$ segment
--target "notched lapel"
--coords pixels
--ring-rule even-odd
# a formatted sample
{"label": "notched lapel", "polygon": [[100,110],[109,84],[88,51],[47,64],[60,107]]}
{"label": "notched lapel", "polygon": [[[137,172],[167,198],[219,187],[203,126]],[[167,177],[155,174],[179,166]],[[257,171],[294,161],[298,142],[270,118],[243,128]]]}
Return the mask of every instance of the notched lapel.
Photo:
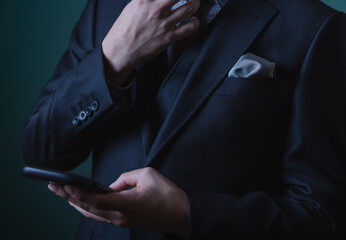
{"label": "notched lapel", "polygon": [[[217,17],[207,38],[201,47],[198,43],[190,49],[190,53],[194,53],[193,48],[201,48],[190,70],[186,75],[187,77],[181,89],[171,110],[158,133],[148,154],[145,165],[149,164],[172,138],[188,121],[218,85],[226,76],[228,72],[240,57],[247,49],[261,31],[276,14],[277,10],[260,0],[244,0],[240,1],[230,0]],[[188,58],[189,54],[184,54],[183,57]],[[174,73],[168,77],[174,78]],[[175,72],[179,72],[178,68]]]}

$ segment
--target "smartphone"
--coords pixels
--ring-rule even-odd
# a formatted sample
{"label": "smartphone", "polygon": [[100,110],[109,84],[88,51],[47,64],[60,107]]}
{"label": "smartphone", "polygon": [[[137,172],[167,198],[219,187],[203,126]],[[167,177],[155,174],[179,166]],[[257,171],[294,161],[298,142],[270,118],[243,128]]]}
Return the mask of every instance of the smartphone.
{"label": "smartphone", "polygon": [[75,186],[87,191],[100,194],[104,194],[113,192],[116,190],[109,188],[109,187],[82,176],[66,172],[59,171],[51,169],[32,166],[24,166],[22,170],[22,174],[26,177],[39,181],[48,183],[53,182],[64,185],[68,185]]}

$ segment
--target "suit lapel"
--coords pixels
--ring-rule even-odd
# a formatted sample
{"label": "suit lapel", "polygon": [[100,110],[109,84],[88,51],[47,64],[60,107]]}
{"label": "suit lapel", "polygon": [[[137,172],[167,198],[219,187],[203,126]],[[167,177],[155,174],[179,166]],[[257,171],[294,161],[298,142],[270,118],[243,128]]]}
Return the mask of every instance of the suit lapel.
{"label": "suit lapel", "polygon": [[[225,77],[227,73],[240,57],[247,49],[261,31],[274,16],[278,11],[260,0],[245,0],[239,1],[231,1],[224,7],[215,20],[214,25],[205,41],[198,41],[184,53],[176,66],[169,75],[167,81],[174,80],[178,74],[183,74],[186,76],[182,87],[171,109],[159,131],[151,147],[144,165],[148,165],[193,115],[205,101],[212,92]],[[190,69],[186,70],[184,66],[184,61],[189,62],[193,58],[193,63]]]}
{"label": "suit lapel", "polygon": [[136,102],[138,111],[137,110],[138,115],[137,117],[139,121],[143,146],[145,152],[147,155],[151,146],[156,133],[155,112],[155,99],[156,93],[162,81],[167,73],[167,57],[165,51],[154,58],[142,64],[136,68],[137,74],[137,98]]}

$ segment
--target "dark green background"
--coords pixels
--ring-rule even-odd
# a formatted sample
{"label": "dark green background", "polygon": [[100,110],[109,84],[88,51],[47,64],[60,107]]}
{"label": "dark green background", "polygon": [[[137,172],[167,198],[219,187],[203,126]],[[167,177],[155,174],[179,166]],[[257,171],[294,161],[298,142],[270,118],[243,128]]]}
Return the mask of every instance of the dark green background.
{"label": "dark green background", "polygon": [[[0,51],[0,104],[1,108],[0,129],[1,139],[0,164],[1,196],[0,200],[1,214],[1,239],[73,239],[80,216],[67,203],[48,191],[46,185],[25,179],[21,175],[21,168],[24,164],[20,145],[21,133],[25,119],[28,117],[42,87],[50,78],[59,59],[67,46],[72,28],[77,21],[82,10],[87,0],[0,0],[0,22],[1,26]],[[346,12],[346,0],[325,0],[325,2],[338,9]],[[90,176],[90,159],[75,171],[85,176]]]}

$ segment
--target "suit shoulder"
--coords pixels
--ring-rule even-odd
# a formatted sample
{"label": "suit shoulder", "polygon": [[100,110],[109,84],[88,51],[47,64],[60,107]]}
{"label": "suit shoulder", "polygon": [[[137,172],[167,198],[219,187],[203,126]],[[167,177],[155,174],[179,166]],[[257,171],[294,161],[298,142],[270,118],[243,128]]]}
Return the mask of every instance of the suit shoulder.
{"label": "suit shoulder", "polygon": [[275,8],[282,14],[288,17],[291,21],[295,21],[301,24],[313,24],[313,25],[324,22],[329,16],[335,14],[337,11],[319,0],[263,0]]}
{"label": "suit shoulder", "polygon": [[268,59],[272,59],[288,73],[294,78],[299,71],[309,49],[316,38],[324,37],[326,32],[333,33],[333,36],[340,34],[342,26],[345,26],[345,14],[334,10],[318,0],[263,0],[269,5],[277,10],[277,14],[259,37],[257,42],[253,43],[253,49],[260,55],[264,56]]}
{"label": "suit shoulder", "polygon": [[263,0],[268,4],[275,8],[279,13],[274,24],[279,32],[283,31],[290,35],[294,34],[298,42],[305,43],[303,42],[309,43],[316,34],[327,25],[330,26],[333,19],[342,22],[345,14],[334,9],[328,6],[319,0]]}

